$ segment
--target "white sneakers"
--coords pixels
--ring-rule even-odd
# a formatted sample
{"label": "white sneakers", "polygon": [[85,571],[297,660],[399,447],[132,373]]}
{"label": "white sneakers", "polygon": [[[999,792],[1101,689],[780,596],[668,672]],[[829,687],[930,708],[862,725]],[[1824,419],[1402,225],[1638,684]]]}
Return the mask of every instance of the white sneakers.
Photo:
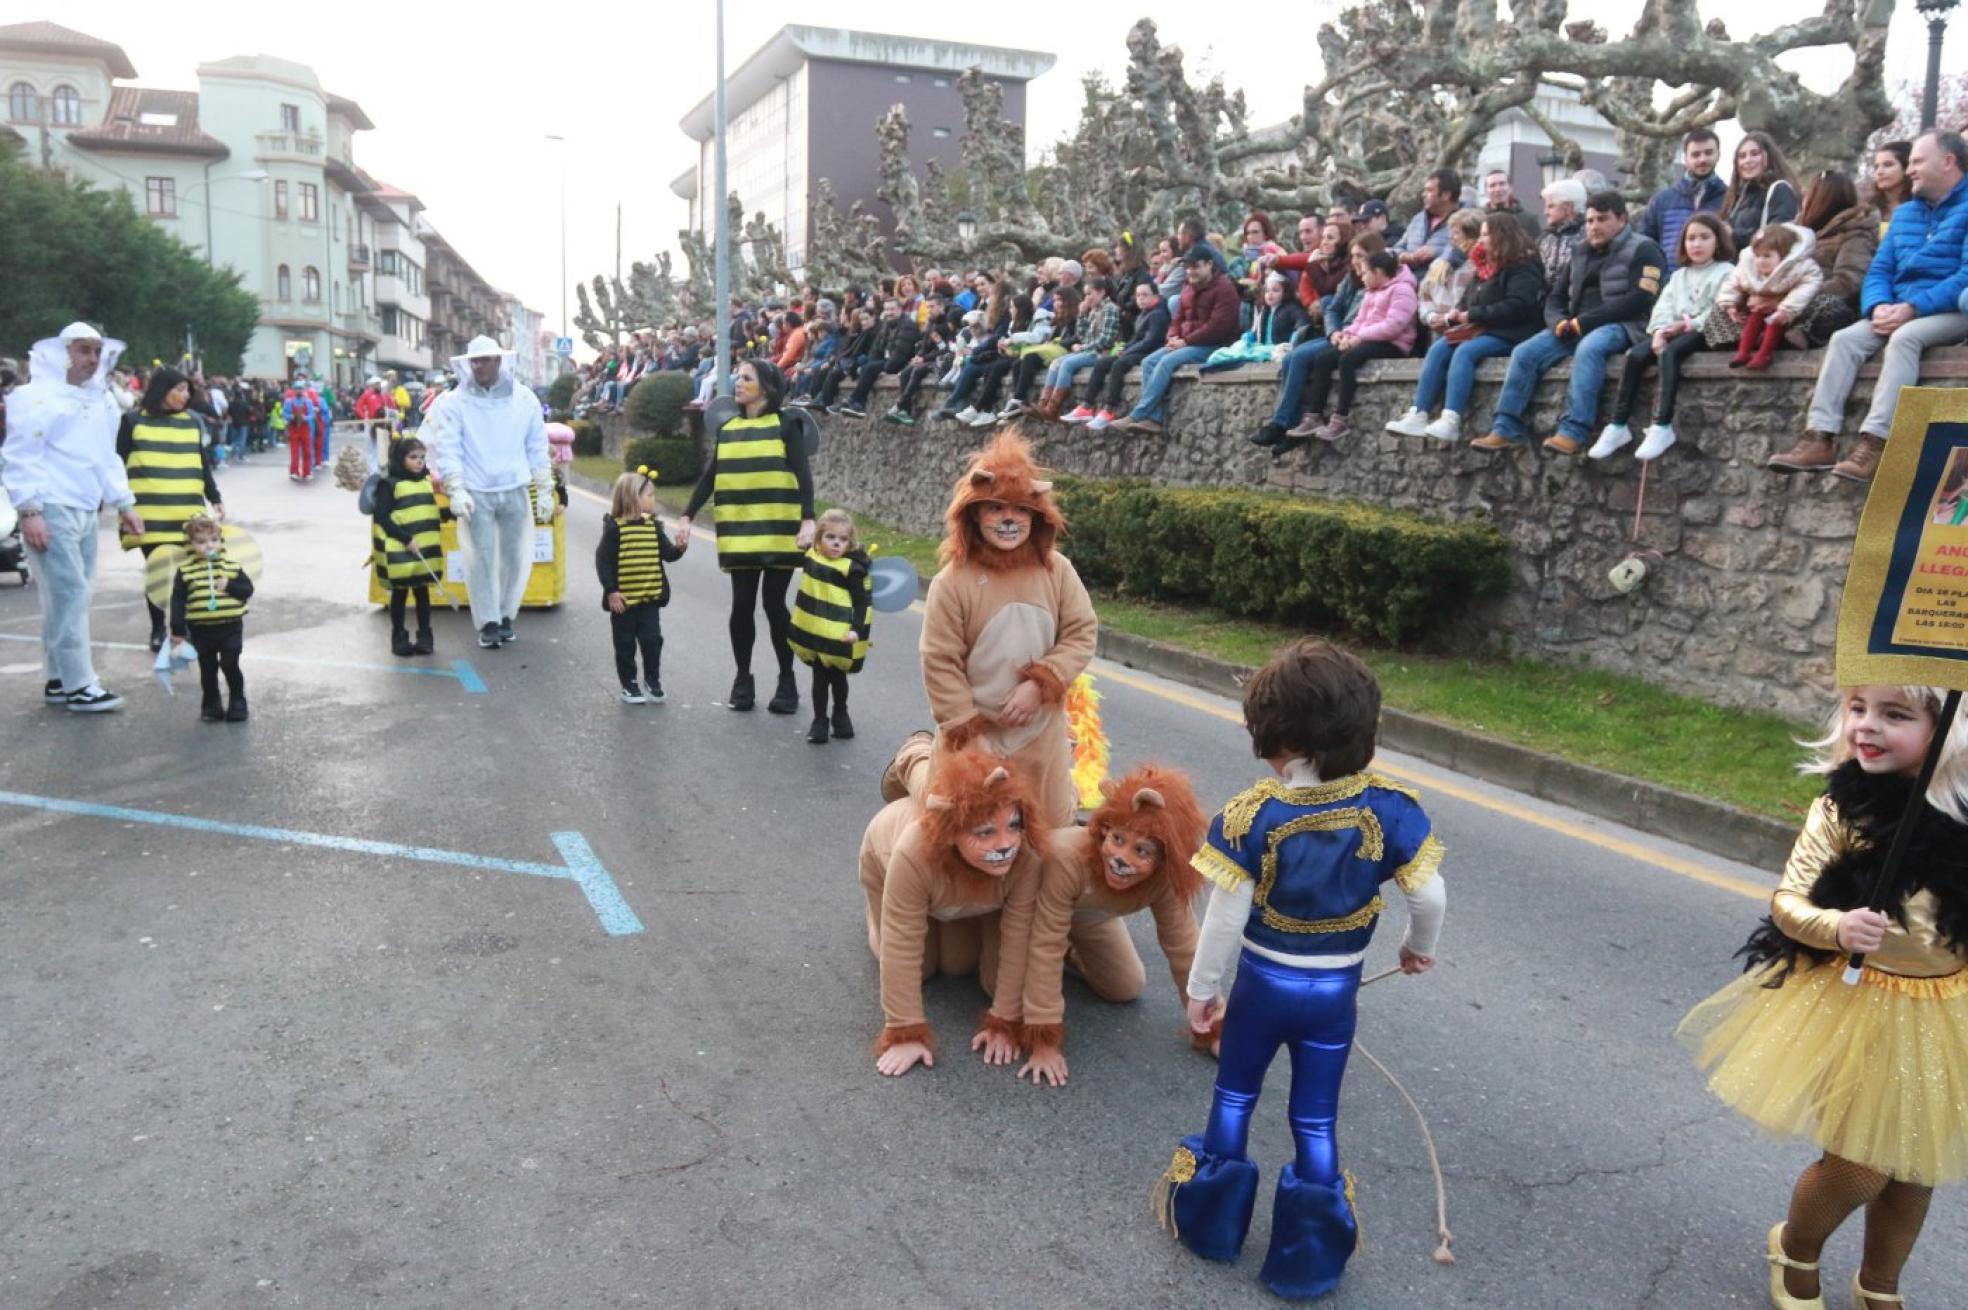
{"label": "white sneakers", "polygon": [[953,420],[961,424],[971,424],[978,416],[978,410],[973,406],[967,405],[964,409],[956,413]]}
{"label": "white sneakers", "polygon": [[[1587,453],[1588,458],[1598,460],[1607,458],[1633,442],[1633,434],[1629,426],[1623,423],[1608,423]],[[1648,427],[1644,438],[1635,452],[1635,459],[1642,461],[1651,461],[1676,444],[1678,436],[1671,424],[1655,423]]]}
{"label": "white sneakers", "polygon": [[1462,423],[1460,415],[1456,411],[1444,409],[1438,418],[1426,426],[1422,434],[1436,440],[1447,442],[1458,442],[1462,435]]}
{"label": "white sneakers", "polygon": [[1411,407],[1402,416],[1386,423],[1383,429],[1391,433],[1408,436],[1426,436],[1429,425],[1428,415],[1418,408]]}

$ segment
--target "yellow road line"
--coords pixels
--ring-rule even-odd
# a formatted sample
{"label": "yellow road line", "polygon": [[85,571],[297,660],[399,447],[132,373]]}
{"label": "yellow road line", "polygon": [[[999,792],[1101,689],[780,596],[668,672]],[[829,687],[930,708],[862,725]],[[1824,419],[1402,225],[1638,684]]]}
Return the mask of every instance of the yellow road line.
{"label": "yellow road line", "polygon": [[[1378,762],[1375,767],[1385,773],[1525,823],[1572,838],[1714,888],[1759,901],[1768,901],[1772,887],[1760,885],[1563,818],[1549,815],[1509,800],[1494,797],[1432,775],[1427,777]],[[1097,676],[1241,726],[1242,715],[1200,695],[1146,680],[1108,663]]]}

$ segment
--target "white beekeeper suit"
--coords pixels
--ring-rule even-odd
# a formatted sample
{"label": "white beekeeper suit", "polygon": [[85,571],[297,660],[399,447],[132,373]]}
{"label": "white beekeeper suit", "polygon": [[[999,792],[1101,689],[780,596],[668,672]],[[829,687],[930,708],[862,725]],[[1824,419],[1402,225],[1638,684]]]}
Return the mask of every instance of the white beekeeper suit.
{"label": "white beekeeper suit", "polygon": [[[49,536],[45,549],[28,546],[40,568],[39,594],[48,700],[81,710],[115,709],[122,702],[99,687],[90,651],[89,616],[97,552],[98,511],[106,503],[121,513],[134,513],[135,501],[115,445],[120,411],[106,384],[125,343],[105,339],[90,325],[77,322],[32,347],[29,382],[8,395],[6,410],[6,441],[0,447],[0,482],[26,533],[30,521],[38,515]],[[69,383],[70,341],[101,341],[101,354],[94,374],[80,384]]]}
{"label": "white beekeeper suit", "polygon": [[[465,528],[469,550],[468,582],[473,620],[480,630],[480,646],[491,648],[509,640],[532,567],[533,524],[551,521],[554,499],[549,446],[540,406],[532,394],[514,383],[514,354],[487,336],[479,336],[451,363],[460,383],[430,408],[419,436],[434,447],[437,467],[453,512]],[[498,378],[489,388],[475,379],[472,361],[498,358]]]}

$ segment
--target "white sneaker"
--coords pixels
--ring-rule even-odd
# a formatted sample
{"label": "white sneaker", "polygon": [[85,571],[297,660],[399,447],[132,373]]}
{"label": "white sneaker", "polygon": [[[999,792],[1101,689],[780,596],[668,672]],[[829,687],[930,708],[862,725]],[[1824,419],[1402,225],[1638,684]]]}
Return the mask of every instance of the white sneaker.
{"label": "white sneaker", "polygon": [[1636,460],[1651,461],[1677,443],[1678,435],[1670,423],[1655,423],[1648,428],[1642,443],[1635,453]]}
{"label": "white sneaker", "polygon": [[1458,442],[1462,435],[1462,423],[1460,415],[1456,411],[1444,409],[1438,418],[1426,426],[1422,434],[1430,438],[1446,442]]}
{"label": "white sneaker", "polygon": [[1104,411],[1098,411],[1094,417],[1086,422],[1087,431],[1096,432],[1107,430],[1114,421],[1111,415]]}
{"label": "white sneaker", "polygon": [[1606,459],[1633,442],[1633,435],[1629,426],[1624,423],[1608,423],[1595,442],[1586,453],[1588,458],[1598,460]]}
{"label": "white sneaker", "polygon": [[[980,428],[994,425],[999,421],[998,415],[992,412],[975,412],[968,421],[970,426]],[[958,419],[962,421],[961,414]]]}
{"label": "white sneaker", "polygon": [[1402,435],[1413,436],[1426,435],[1429,423],[1427,414],[1418,408],[1411,407],[1401,416],[1384,424],[1385,431]]}
{"label": "white sneaker", "polygon": [[978,410],[973,406],[968,405],[955,415],[955,421],[965,424],[971,424],[978,416]]}

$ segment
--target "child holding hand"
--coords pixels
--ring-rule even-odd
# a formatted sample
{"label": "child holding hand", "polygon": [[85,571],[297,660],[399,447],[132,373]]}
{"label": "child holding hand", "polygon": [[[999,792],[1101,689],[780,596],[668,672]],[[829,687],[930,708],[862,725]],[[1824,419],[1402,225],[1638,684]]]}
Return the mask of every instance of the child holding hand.
{"label": "child holding hand", "polygon": [[[667,534],[656,514],[654,472],[645,466],[616,478],[596,555],[597,574],[602,587],[604,608],[609,612],[621,701],[625,704],[663,703],[665,697],[660,678],[660,661],[663,642],[659,612],[671,595],[664,565],[681,558],[688,546],[687,530]],[[640,646],[647,695],[638,684],[636,658]]]}
{"label": "child holding hand", "polygon": [[870,644],[871,611],[870,556],[857,545],[854,521],[847,512],[836,508],[823,512],[816,521],[816,543],[806,552],[803,575],[794,603],[789,641],[795,656],[811,668],[814,717],[806,738],[812,744],[826,744],[831,737],[849,741],[856,734],[847,710],[848,676],[862,669]]}

